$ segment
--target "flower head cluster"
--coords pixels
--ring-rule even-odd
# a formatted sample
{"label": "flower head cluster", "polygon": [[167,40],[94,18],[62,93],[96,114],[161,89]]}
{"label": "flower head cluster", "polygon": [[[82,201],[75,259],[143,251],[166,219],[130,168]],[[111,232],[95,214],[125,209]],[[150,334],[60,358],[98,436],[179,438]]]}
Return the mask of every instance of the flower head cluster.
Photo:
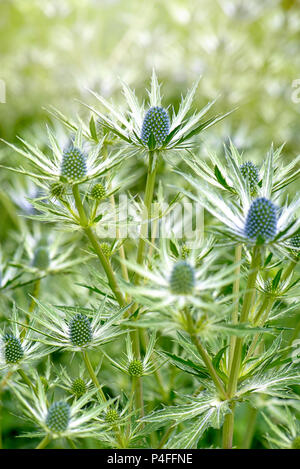
{"label": "flower head cluster", "polygon": [[49,403],[42,380],[35,371],[32,377],[36,386],[36,393],[26,385],[16,382],[11,385],[11,390],[16,396],[21,406],[24,416],[35,422],[39,428],[39,432],[34,432],[29,436],[41,436],[47,434],[53,439],[64,437],[71,438],[83,438],[95,435],[95,432],[100,435],[104,425],[99,422],[97,418],[109,406],[110,402],[100,404],[94,400],[94,395],[98,391],[94,388],[80,397],[71,402],[63,399]]}
{"label": "flower head cluster", "polygon": [[258,168],[255,164],[250,161],[247,161],[240,166],[240,171],[243,176],[245,180],[249,182],[250,190],[251,194],[253,194],[256,192],[258,183],[259,183],[259,172]]}

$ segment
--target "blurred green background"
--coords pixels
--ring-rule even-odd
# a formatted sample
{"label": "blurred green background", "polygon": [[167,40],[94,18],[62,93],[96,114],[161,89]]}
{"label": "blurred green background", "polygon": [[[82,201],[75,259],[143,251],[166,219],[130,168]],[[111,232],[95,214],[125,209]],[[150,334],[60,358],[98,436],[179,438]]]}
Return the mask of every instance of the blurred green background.
{"label": "blurred green background", "polygon": [[[44,144],[44,127],[49,117],[45,108],[52,104],[69,117],[84,113],[79,101],[89,100],[88,87],[122,106],[123,100],[120,90],[119,77],[136,90],[140,99],[145,99],[152,69],[155,68],[161,82],[166,106],[170,104],[177,108],[181,97],[197,78],[202,77],[193,106],[200,107],[219,95],[215,112],[225,112],[237,108],[229,117],[204,134],[203,139],[213,149],[220,151],[225,140],[230,137],[239,149],[247,153],[247,158],[261,162],[272,141],[277,146],[285,142],[284,157],[289,160],[298,154],[300,141],[299,123],[300,111],[300,0],[295,0],[31,0],[0,0],[0,76],[2,93],[0,107],[0,137],[13,142],[18,134],[37,144]],[[22,227],[16,219],[29,208],[24,207],[24,196],[30,194],[31,186],[20,176],[0,168],[0,233],[1,251],[13,254]],[[25,425],[22,421],[13,419],[14,406],[7,394],[4,398],[8,407],[5,417],[5,441],[7,446],[21,446],[21,441],[14,438]],[[56,301],[80,303],[80,289],[76,289],[78,296],[71,298],[65,296],[66,286],[71,279],[64,277],[63,283],[55,279],[48,278],[43,294],[44,301],[56,289]],[[17,160],[1,143],[0,148],[0,163],[10,166]],[[26,305],[28,291],[15,290],[13,300]],[[11,299],[1,298],[2,315],[4,307]],[[210,445],[210,432],[207,432],[205,445]]]}

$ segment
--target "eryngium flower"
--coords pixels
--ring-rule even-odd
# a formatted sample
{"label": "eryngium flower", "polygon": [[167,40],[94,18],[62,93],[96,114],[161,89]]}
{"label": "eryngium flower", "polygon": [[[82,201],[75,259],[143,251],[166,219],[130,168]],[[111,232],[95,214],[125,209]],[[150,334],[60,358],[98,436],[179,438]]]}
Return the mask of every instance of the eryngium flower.
{"label": "eryngium flower", "polygon": [[13,364],[17,363],[23,358],[24,354],[24,353],[20,340],[17,338],[12,334],[6,334],[3,336],[4,348],[4,355],[6,362],[6,363]]}
{"label": "eryngium flower", "polygon": [[247,215],[245,226],[245,234],[250,240],[256,239],[265,240],[269,240],[275,237],[277,230],[277,210],[275,205],[271,201],[264,197],[256,198],[251,205]]}
{"label": "eryngium flower", "polygon": [[106,191],[104,187],[101,183],[97,183],[99,184],[96,184],[92,187],[91,192],[90,194],[93,199],[97,200],[101,200],[105,198],[107,194],[106,195]]}
{"label": "eryngium flower", "polygon": [[144,369],[142,361],[140,360],[135,359],[130,362],[128,368],[128,373],[132,376],[142,376],[143,374]]}
{"label": "eryngium flower", "polygon": [[118,412],[114,409],[108,409],[107,413],[106,411],[105,419],[107,423],[112,423],[116,422],[119,418],[119,416]]}
{"label": "eryngium flower", "polygon": [[163,108],[158,106],[154,106],[149,109],[146,114],[143,122],[141,134],[141,139],[145,145],[148,145],[151,135],[154,137],[155,141],[154,147],[162,145],[169,133],[170,128],[170,124],[169,119],[167,112]]}
{"label": "eryngium flower", "polygon": [[68,181],[78,181],[82,179],[86,176],[87,171],[86,162],[86,158],[81,150],[73,146],[64,151],[62,160],[61,169],[61,176],[65,177]]}
{"label": "eryngium flower", "polygon": [[188,295],[192,293],[195,285],[195,275],[194,270],[189,263],[184,261],[180,261],[175,264],[171,273],[170,282],[170,289],[173,294],[182,295]]}
{"label": "eryngium flower", "polygon": [[70,407],[67,403],[63,401],[59,401],[52,404],[49,409],[46,419],[46,425],[52,432],[56,433],[60,433],[65,431],[68,427],[70,419]]}
{"label": "eryngium flower", "polygon": [[300,436],[299,436],[295,438],[292,443],[291,448],[294,449],[300,449]]}
{"label": "eryngium flower", "polygon": [[82,378],[78,378],[74,380],[72,384],[72,393],[78,398],[79,398],[84,395],[87,389],[87,387],[85,382]]}
{"label": "eryngium flower", "polygon": [[92,332],[91,325],[89,319],[85,315],[81,314],[77,314],[72,320],[69,326],[70,338],[72,344],[80,347],[85,345],[92,341]]}
{"label": "eryngium flower", "polygon": [[61,199],[66,193],[66,188],[64,184],[59,182],[51,184],[50,189],[50,195],[55,199]]}
{"label": "eryngium flower", "polygon": [[240,166],[240,170],[244,178],[249,181],[250,191],[252,195],[256,190],[257,185],[259,181],[259,174],[257,166],[250,161],[247,161]]}
{"label": "eryngium flower", "polygon": [[[300,255],[300,234],[297,234],[291,238],[289,243],[295,255],[298,256]],[[296,249],[293,249],[294,248]]]}

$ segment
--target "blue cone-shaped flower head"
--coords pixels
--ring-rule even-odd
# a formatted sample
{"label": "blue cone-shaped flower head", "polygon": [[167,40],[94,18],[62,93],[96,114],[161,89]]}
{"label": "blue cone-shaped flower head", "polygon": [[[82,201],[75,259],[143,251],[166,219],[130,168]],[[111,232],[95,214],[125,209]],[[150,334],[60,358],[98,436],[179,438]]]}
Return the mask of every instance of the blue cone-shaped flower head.
{"label": "blue cone-shaped flower head", "polygon": [[262,242],[270,240],[275,237],[277,230],[277,208],[271,201],[264,197],[262,197],[254,200],[251,205],[247,215],[245,226],[245,235],[251,240],[256,240]]}
{"label": "blue cone-shaped flower head", "polygon": [[259,180],[259,174],[257,166],[250,161],[246,162],[240,166],[240,170],[244,178],[244,179],[249,181],[250,190],[251,194],[255,193]]}
{"label": "blue cone-shaped flower head", "polygon": [[62,160],[61,171],[61,176],[65,178],[69,181],[78,181],[84,178],[87,172],[86,161],[86,157],[81,151],[81,150],[73,146],[64,151]]}
{"label": "blue cone-shaped flower head", "polygon": [[63,401],[59,401],[52,404],[49,409],[46,419],[46,424],[49,429],[55,433],[59,433],[64,432],[67,428],[69,423],[70,417],[70,407],[67,403]]}
{"label": "blue cone-shaped flower head", "polygon": [[141,137],[142,140],[145,145],[149,145],[149,139],[152,135],[154,137],[156,145],[154,146],[158,147],[162,145],[169,133],[170,125],[169,118],[167,112],[161,107],[156,106],[150,108],[147,112],[144,119],[142,128]]}
{"label": "blue cone-shaped flower head", "polygon": [[194,270],[190,264],[185,261],[180,261],[175,264],[171,273],[170,282],[170,289],[173,294],[178,295],[188,295],[192,293],[195,285],[195,274]]}
{"label": "blue cone-shaped flower head", "polygon": [[23,358],[24,354],[22,346],[20,341],[18,338],[11,334],[5,334],[3,338],[4,346],[4,356],[6,363],[11,364],[15,364],[17,363]]}
{"label": "blue cone-shaped flower head", "polygon": [[70,323],[69,327],[69,331],[71,343],[75,346],[81,347],[91,342],[92,338],[92,334],[91,325],[89,319],[85,315],[81,314],[77,314]]}

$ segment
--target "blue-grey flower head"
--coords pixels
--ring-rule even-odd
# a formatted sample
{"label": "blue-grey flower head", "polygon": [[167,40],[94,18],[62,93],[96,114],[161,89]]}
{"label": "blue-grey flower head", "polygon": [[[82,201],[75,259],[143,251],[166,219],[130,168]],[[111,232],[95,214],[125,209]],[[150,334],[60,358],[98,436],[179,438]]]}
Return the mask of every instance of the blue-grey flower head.
{"label": "blue-grey flower head", "polygon": [[171,273],[170,282],[170,289],[173,294],[178,295],[188,295],[192,293],[195,285],[195,273],[193,268],[190,264],[185,261],[180,261],[175,264]]}
{"label": "blue-grey flower head", "polygon": [[71,342],[74,346],[78,346],[80,347],[86,345],[91,342],[92,338],[92,332],[91,325],[89,319],[85,315],[81,314],[76,314],[70,323],[69,328],[69,334]]}
{"label": "blue-grey flower head", "polygon": [[52,404],[49,409],[46,419],[46,424],[49,429],[53,432],[58,433],[64,432],[68,427],[70,419],[70,407],[65,401],[59,401]]}
{"label": "blue-grey flower head", "polygon": [[4,348],[4,356],[6,363],[11,364],[15,364],[19,362],[23,357],[24,356],[24,352],[20,340],[12,334],[6,334],[3,336]]}
{"label": "blue-grey flower head", "polygon": [[275,237],[277,230],[277,208],[271,201],[264,197],[261,197],[254,200],[251,205],[247,215],[245,226],[245,235],[251,240],[258,240],[262,242],[270,240]]}
{"label": "blue-grey flower head", "polygon": [[168,135],[169,134],[170,124],[168,115],[165,109],[161,107],[156,106],[150,108],[147,112],[144,119],[142,129],[141,135],[141,139],[145,145],[148,145],[149,140],[151,133],[154,138],[157,146],[161,146]]}
{"label": "blue-grey flower head", "polygon": [[250,161],[247,161],[240,166],[240,170],[244,178],[244,179],[249,181],[250,190],[251,194],[255,193],[259,180],[259,174],[258,167]]}
{"label": "blue-grey flower head", "polygon": [[70,146],[67,150],[64,151],[62,160],[61,169],[61,175],[65,178],[70,181],[78,181],[82,179],[86,176],[87,171],[86,162],[86,158],[82,151],[74,146]]}

